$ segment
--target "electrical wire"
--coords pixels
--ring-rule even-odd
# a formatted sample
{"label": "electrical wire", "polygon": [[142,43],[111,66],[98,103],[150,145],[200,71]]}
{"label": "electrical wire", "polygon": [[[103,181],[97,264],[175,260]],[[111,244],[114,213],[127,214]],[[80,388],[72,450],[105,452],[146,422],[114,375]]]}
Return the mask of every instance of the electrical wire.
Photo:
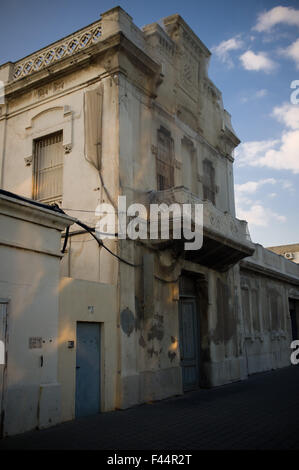
{"label": "electrical wire", "polygon": [[118,255],[114,253],[104,244],[102,240],[98,239],[94,233],[93,234],[93,229],[84,223],[76,219],[76,223],[84,229],[96,240],[100,247],[102,247],[112,255],[120,261],[132,267],[140,267],[143,265],[141,264],[135,264],[128,261],[124,259]]}
{"label": "electrical wire", "polygon": [[[62,209],[56,204],[49,205],[32,200],[5,190],[0,189],[0,194],[4,195],[4,196],[16,199],[44,209],[50,210],[67,216],[63,209]],[[102,247],[112,255],[120,261],[132,267],[141,267],[143,264],[135,264],[130,262],[126,260],[114,253],[104,244],[102,240],[98,239],[93,232],[94,229],[85,224],[78,219],[73,219],[75,223],[82,227],[85,230],[96,240],[100,247]],[[69,235],[68,229],[66,229],[66,235],[63,247],[64,251],[66,250],[67,242]]]}
{"label": "electrical wire", "polygon": [[63,253],[65,253],[66,248],[69,236],[69,225],[66,229],[65,237],[63,247],[61,251]]}

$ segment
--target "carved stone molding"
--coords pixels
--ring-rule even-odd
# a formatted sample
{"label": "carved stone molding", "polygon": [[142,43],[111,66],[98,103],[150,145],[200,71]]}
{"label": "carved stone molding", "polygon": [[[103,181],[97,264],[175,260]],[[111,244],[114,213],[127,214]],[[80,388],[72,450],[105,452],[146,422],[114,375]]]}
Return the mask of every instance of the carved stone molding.
{"label": "carved stone molding", "polygon": [[71,152],[73,144],[72,127],[73,113],[69,106],[65,105],[66,106],[58,106],[50,108],[44,108],[43,110],[36,114],[29,116],[29,120],[25,129],[26,133],[25,144],[25,155],[27,155],[24,159],[26,166],[31,166],[33,159],[32,153],[33,149],[33,141],[37,139],[58,131],[63,131],[63,146],[65,154],[69,154]]}
{"label": "carved stone molding", "polygon": [[64,144],[63,146],[65,154],[69,154],[71,152],[72,148],[72,144]]}
{"label": "carved stone molding", "polygon": [[25,166],[31,166],[33,158],[31,154],[30,156],[24,158],[25,164]]}

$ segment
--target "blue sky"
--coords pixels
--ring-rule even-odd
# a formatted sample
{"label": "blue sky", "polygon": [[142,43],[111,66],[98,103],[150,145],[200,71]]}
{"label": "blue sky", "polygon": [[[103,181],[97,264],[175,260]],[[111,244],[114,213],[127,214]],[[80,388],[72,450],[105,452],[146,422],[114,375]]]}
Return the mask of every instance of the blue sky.
{"label": "blue sky", "polygon": [[299,0],[288,1],[252,0],[245,2],[238,0],[181,1],[173,0],[150,0],[107,1],[45,0],[11,0],[1,4],[0,29],[0,63],[15,61],[96,20],[101,13],[120,4],[133,18],[139,27],[178,12],[213,53],[210,65],[209,75],[223,94],[224,107],[232,114],[233,126],[242,143],[236,151],[235,172],[237,215],[248,220],[250,232],[253,240],[266,246],[299,242],[299,219],[298,215],[299,189],[299,104],[291,104],[291,81],[299,80]]}

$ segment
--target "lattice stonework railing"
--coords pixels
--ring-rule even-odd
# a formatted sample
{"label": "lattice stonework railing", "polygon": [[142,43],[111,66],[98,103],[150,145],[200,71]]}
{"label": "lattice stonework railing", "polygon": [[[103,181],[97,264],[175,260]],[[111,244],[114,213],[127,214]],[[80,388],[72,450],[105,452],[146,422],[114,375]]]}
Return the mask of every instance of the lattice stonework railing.
{"label": "lattice stonework railing", "polygon": [[20,61],[14,64],[13,80],[17,80],[49,66],[54,63],[66,57],[73,55],[79,51],[86,48],[99,41],[101,37],[101,21],[93,24],[62,40],[57,42],[46,48]]}

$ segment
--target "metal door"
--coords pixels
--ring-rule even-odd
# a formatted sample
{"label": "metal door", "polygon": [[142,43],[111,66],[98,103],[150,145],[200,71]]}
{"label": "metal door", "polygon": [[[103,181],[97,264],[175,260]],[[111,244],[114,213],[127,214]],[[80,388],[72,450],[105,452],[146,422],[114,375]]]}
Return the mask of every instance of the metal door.
{"label": "metal door", "polygon": [[295,306],[293,310],[292,308],[290,311],[291,322],[292,334],[292,340],[298,340],[298,328],[296,314]]}
{"label": "metal door", "polygon": [[181,299],[180,302],[179,316],[180,324],[180,347],[181,363],[183,378],[183,387],[184,391],[195,389],[199,384],[199,359],[198,330],[197,312],[195,299]]}
{"label": "metal door", "polygon": [[101,382],[100,359],[100,323],[77,322],[76,364],[76,405],[75,407],[76,417],[80,417],[98,413],[100,410],[100,392]]}
{"label": "metal door", "polygon": [[6,340],[7,318],[7,303],[0,303],[0,438],[2,435],[3,431],[4,409],[3,411],[4,388],[4,376],[6,356],[5,350],[6,344]]}

